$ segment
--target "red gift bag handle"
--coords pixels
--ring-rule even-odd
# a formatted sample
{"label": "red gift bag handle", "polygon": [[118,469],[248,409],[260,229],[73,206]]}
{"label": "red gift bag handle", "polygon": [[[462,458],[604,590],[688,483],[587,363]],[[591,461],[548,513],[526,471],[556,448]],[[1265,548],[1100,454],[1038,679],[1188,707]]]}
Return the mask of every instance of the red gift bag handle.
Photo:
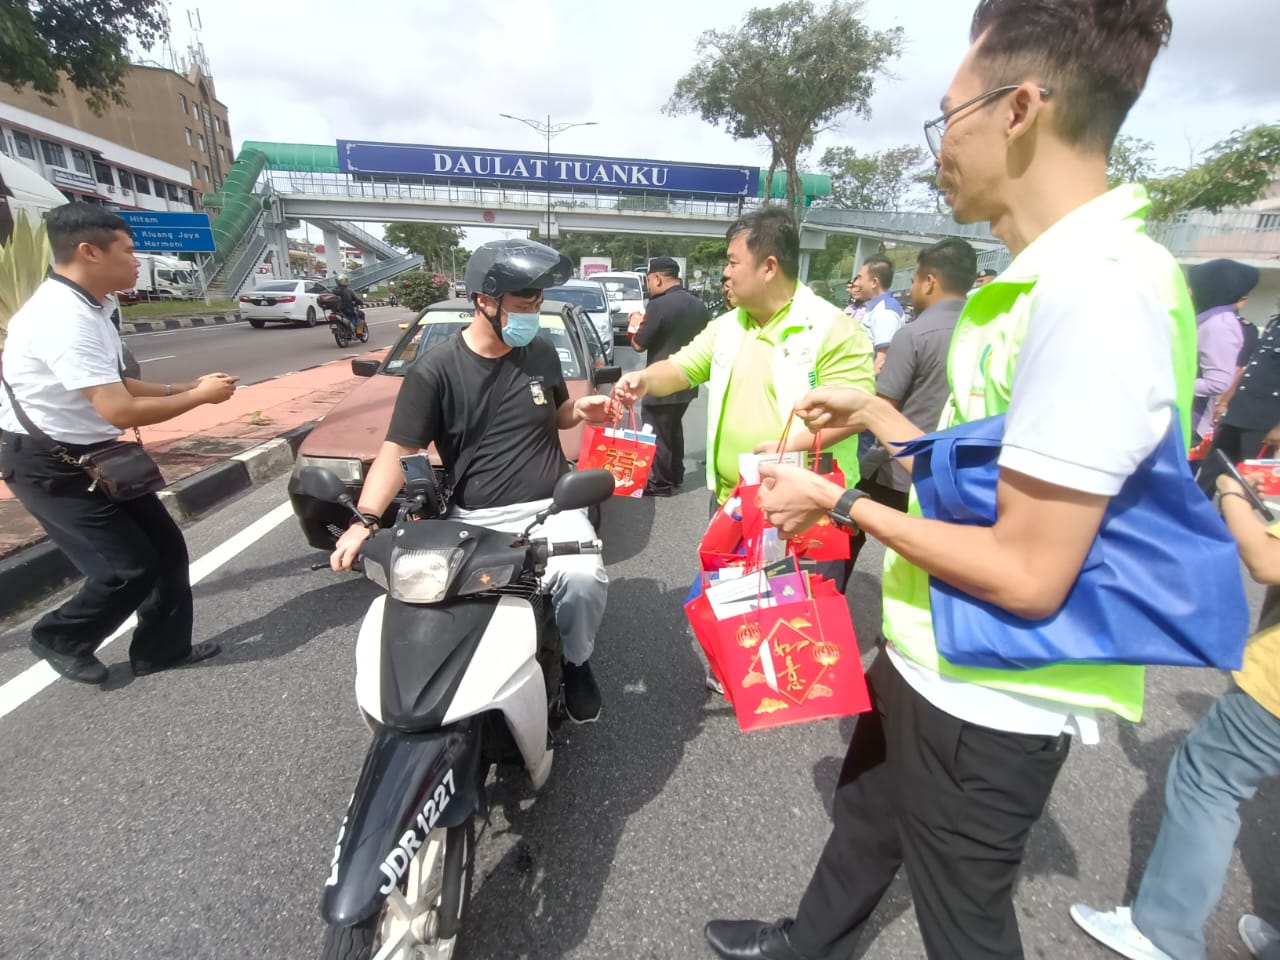
{"label": "red gift bag handle", "polygon": [[[792,425],[797,418],[794,408],[789,415],[775,453],[780,455],[786,452],[786,443],[792,429]],[[816,472],[818,468],[818,463],[821,453],[821,430],[815,432],[813,445],[811,453],[809,468]]]}

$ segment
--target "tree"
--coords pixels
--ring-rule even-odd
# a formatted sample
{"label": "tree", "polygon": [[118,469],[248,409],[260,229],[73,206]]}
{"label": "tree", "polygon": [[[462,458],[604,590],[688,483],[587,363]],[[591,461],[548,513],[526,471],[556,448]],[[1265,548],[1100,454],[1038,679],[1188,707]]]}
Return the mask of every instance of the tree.
{"label": "tree", "polygon": [[1152,179],[1157,169],[1153,155],[1154,145],[1151,141],[1126,135],[1120,135],[1113,146],[1108,159],[1107,173],[1109,182],[1112,187],[1127,183],[1145,183]]}
{"label": "tree", "polygon": [[870,154],[860,154],[853,147],[836,147],[825,150],[820,163],[821,169],[832,177],[832,204],[847,209],[872,210],[900,210],[913,208],[910,202],[921,183],[921,177],[933,177],[933,165],[925,148],[905,145]]}
{"label": "tree", "polygon": [[432,268],[442,273],[452,273],[454,252],[460,247],[463,233],[462,228],[431,223],[409,222],[392,222],[384,227],[384,240],[390,244],[421,255]]}
{"label": "tree", "polygon": [[1152,220],[1163,220],[1187,211],[1200,210],[1217,213],[1227,209],[1247,206],[1260,198],[1280,174],[1280,124],[1269,124],[1236,131],[1232,136],[1211,148],[1201,162],[1184,171],[1167,175],[1147,184],[1153,201]]}
{"label": "tree", "polygon": [[398,278],[397,291],[398,299],[402,305],[413,311],[420,311],[430,304],[446,299],[450,296],[452,285],[446,277],[424,270],[418,270],[403,274]]}
{"label": "tree", "polygon": [[127,49],[132,39],[148,50],[169,35],[166,0],[59,0],[50,3],[31,0],[10,0],[0,6],[0,81],[20,91],[29,84],[46,102],[53,103],[53,97],[60,93],[63,75],[78,90],[85,94],[88,107],[100,115],[110,103],[124,105],[123,82],[131,66]]}
{"label": "tree", "polygon": [[902,28],[874,32],[860,20],[864,5],[858,0],[833,0],[820,11],[808,0],[791,0],[777,6],[750,10],[737,29],[705,31],[698,40],[696,65],[679,80],[664,110],[668,115],[697,114],[705,121],[722,126],[736,139],[765,139],[771,151],[770,171],[766,178],[766,198],[779,161],[787,171],[787,204],[798,217],[801,208],[799,155],[813,145],[815,136],[849,111],[868,118],[876,77],[902,49]]}

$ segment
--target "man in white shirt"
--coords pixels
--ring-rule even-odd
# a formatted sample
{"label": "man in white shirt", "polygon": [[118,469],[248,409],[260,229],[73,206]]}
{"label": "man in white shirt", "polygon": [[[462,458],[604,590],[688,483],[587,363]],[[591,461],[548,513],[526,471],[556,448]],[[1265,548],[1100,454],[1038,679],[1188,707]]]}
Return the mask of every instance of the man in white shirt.
{"label": "man in white shirt", "polygon": [[[882,649],[866,673],[874,707],[857,720],[833,800],[833,829],[793,921],[711,921],[705,935],[725,960],[822,960],[850,955],[883,894],[905,865],[926,956],[933,960],[1021,960],[1024,954],[1013,897],[1028,835],[1042,814],[1073,740],[1096,741],[1103,711],[1136,723],[1142,717],[1143,667],[1066,661],[1032,669],[986,669],[950,662],[940,651],[932,615],[931,577],[1019,622],[1042,620],[1059,612],[1085,564],[1109,503],[1171,429],[1189,435],[1196,353],[1194,312],[1180,266],[1144,230],[1150,199],[1137,184],[1108,189],[1107,153],[1172,28],[1165,0],[980,0],[973,19],[970,48],[926,133],[938,166],[937,182],[959,223],[987,221],[1016,258],[996,280],[969,295],[950,341],[944,427],[1005,414],[995,521],[990,527],[923,519],[915,495],[907,515],[795,467],[762,465],[761,507],[784,537],[826,516],[884,542]],[[886,401],[851,389],[818,388],[796,405],[809,429],[864,429],[892,450],[922,433]],[[1079,277],[1090,276],[1091,297],[1079,297]]]}
{"label": "man in white shirt", "polygon": [[876,254],[865,261],[851,284],[853,295],[862,305],[857,316],[875,350],[875,373],[879,373],[885,362],[891,342],[903,323],[904,312],[901,305],[890,291],[894,270],[893,264],[885,257]]}
{"label": "man in white shirt", "polygon": [[62,606],[41,618],[32,628],[31,649],[61,675],[79,682],[99,684],[109,673],[94,651],[135,610],[139,618],[128,653],[135,676],[206,660],[220,651],[216,643],[192,644],[192,602],[187,551],[183,535],[154,493],[118,503],[90,485],[90,478],[74,460],[114,442],[124,430],[166,421],[205,403],[222,403],[234,393],[236,378],[218,372],[184,384],[154,384],[123,376],[121,339],[112,323],[110,293],[132,286],[138,269],[130,227],[122,218],[100,206],[75,202],[53,210],[45,217],[55,262],[48,278],[11,320],[3,357],[4,389],[0,390],[0,477],[86,579],[79,591]]}

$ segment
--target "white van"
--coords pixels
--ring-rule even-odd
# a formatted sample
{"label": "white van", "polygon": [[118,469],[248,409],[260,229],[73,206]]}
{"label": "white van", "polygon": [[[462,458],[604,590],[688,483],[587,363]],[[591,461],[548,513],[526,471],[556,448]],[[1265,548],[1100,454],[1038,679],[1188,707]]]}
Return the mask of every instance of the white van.
{"label": "white van", "polygon": [[615,341],[625,342],[629,318],[633,312],[644,312],[649,297],[644,273],[630,271],[592,273],[590,280],[601,283],[609,297],[611,322]]}

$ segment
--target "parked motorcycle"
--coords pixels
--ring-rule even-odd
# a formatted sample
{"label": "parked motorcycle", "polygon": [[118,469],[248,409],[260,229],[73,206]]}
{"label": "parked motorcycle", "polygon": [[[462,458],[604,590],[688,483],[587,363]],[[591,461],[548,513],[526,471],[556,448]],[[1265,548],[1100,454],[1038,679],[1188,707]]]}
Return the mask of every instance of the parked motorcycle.
{"label": "parked motorcycle", "polygon": [[[600,541],[552,543],[529,535],[553,513],[599,505],[611,496],[615,479],[605,470],[574,471],[559,479],[551,506],[519,536],[439,518],[441,505],[429,459],[419,455],[402,458],[408,495],[394,525],[367,540],[359,556],[364,575],[387,592],[373,602],[359,629],[356,653],[356,700],[374,735],[337,840],[321,903],[326,928],[321,957],[331,960],[448,960],[457,948],[472,880],[476,817],[485,811],[484,785],[492,764],[522,765],[535,789],[547,782],[553,760],[548,741],[549,718],[562,709],[562,645],[550,601],[538,588],[550,556],[601,552]],[[300,470],[297,486],[311,497],[342,505],[359,517],[343,480],[321,467]]]}

